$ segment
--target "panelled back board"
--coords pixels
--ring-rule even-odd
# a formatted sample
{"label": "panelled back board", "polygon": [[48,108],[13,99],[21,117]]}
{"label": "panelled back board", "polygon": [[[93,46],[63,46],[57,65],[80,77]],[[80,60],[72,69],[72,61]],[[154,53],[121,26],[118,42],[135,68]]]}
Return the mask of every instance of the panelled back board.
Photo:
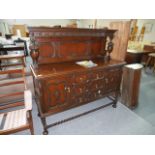
{"label": "panelled back board", "polygon": [[32,27],[29,27],[30,36],[32,44],[31,48],[37,47],[39,49],[39,53],[38,64],[52,63],[59,62],[71,61],[87,59],[92,59],[98,57],[104,57],[106,53],[106,41],[107,37],[113,38],[113,33],[117,30],[97,29],[87,29],[67,28],[52,28],[44,27],[46,28],[40,27],[36,28]]}

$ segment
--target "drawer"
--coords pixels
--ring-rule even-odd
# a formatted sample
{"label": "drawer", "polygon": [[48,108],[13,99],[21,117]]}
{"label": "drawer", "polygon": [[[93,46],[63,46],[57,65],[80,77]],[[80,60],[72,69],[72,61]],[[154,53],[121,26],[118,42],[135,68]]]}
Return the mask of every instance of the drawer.
{"label": "drawer", "polygon": [[76,75],[75,78],[75,82],[78,83],[85,83],[90,81],[90,78],[88,74],[78,74],[80,75]]}
{"label": "drawer", "polygon": [[89,102],[88,94],[84,94],[82,95],[77,97],[77,104],[81,104],[84,103]]}
{"label": "drawer", "polygon": [[91,85],[90,86],[91,91],[92,90],[96,90],[105,88],[105,82],[106,82],[104,78],[103,79],[97,80],[92,81]]}
{"label": "drawer", "polygon": [[92,80],[97,80],[105,77],[106,73],[107,72],[103,71],[99,70],[101,71],[96,71],[91,74]]}
{"label": "drawer", "polygon": [[106,90],[104,89],[99,89],[99,90],[92,92],[92,98],[94,99],[98,99],[102,97],[106,94]]}
{"label": "drawer", "polygon": [[121,71],[122,70],[114,70],[110,71],[110,74],[105,78],[105,82],[106,86],[104,87],[106,87],[106,91],[108,92],[114,90],[119,89],[121,80],[121,74],[122,76]]}
{"label": "drawer", "polygon": [[85,93],[89,91],[88,88],[87,84],[84,83],[84,84],[75,85],[73,89],[75,93],[76,97],[77,96],[80,94],[81,94]]}

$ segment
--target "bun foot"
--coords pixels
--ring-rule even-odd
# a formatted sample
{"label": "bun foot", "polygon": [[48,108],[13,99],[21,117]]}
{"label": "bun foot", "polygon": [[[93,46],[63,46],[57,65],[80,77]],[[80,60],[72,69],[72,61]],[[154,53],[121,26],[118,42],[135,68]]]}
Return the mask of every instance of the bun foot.
{"label": "bun foot", "polygon": [[115,104],[113,104],[112,107],[115,108],[118,106]]}
{"label": "bun foot", "polygon": [[43,135],[48,135],[48,131],[46,129],[44,132],[43,130]]}

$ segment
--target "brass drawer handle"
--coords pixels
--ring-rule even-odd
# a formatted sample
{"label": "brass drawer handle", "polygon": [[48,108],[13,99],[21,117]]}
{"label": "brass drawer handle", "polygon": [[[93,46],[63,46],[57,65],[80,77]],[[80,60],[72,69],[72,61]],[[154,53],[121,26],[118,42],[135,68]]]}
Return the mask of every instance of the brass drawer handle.
{"label": "brass drawer handle", "polygon": [[98,94],[101,94],[101,90],[98,90]]}
{"label": "brass drawer handle", "polygon": [[65,87],[65,90],[69,92],[70,94],[70,87]]}
{"label": "brass drawer handle", "polygon": [[107,84],[109,80],[107,79],[105,79],[105,80]]}
{"label": "brass drawer handle", "polygon": [[81,82],[83,79],[84,78],[80,78]]}
{"label": "brass drawer handle", "polygon": [[78,89],[80,90],[80,93],[82,93],[82,88]]}

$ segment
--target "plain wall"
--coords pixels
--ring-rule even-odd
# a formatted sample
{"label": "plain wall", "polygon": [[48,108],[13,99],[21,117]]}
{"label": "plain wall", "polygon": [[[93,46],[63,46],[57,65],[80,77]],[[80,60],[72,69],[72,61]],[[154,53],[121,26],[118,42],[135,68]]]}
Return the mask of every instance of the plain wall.
{"label": "plain wall", "polygon": [[[97,19],[97,23],[96,28],[100,28],[109,27],[111,22],[120,21],[130,21],[130,19]],[[79,19],[81,26],[81,27],[88,28],[94,28],[95,20],[96,19],[81,19],[80,21]]]}
{"label": "plain wall", "polygon": [[[8,23],[9,27],[10,27],[15,24],[24,24],[30,26],[52,26],[56,25],[67,26],[69,24],[75,23],[76,22],[78,27],[81,28],[94,28],[95,19],[0,19],[0,32],[2,32],[2,34],[5,30],[3,22],[4,23]],[[151,19],[138,19],[137,22],[138,29],[138,33],[139,33],[141,29],[144,24],[148,23],[152,24],[152,31],[148,33],[145,33],[143,41],[151,42],[155,42],[155,20]],[[131,19],[97,19],[97,28],[100,28],[109,27],[109,24],[114,21],[128,21]]]}
{"label": "plain wall", "polygon": [[[49,26],[62,25],[60,26],[64,27],[75,22],[75,20],[71,19],[1,19],[0,22],[0,33],[1,31],[4,37],[5,32],[6,33],[11,33],[12,25],[20,25],[35,26]],[[7,26],[3,26],[6,25],[8,25],[8,28],[7,29],[9,30],[6,30],[6,28]]]}
{"label": "plain wall", "polygon": [[24,24],[30,26],[49,26],[60,25],[65,26],[73,21],[70,19],[4,19],[1,21],[6,22],[10,25],[12,25],[16,24],[16,25],[20,24]]}

